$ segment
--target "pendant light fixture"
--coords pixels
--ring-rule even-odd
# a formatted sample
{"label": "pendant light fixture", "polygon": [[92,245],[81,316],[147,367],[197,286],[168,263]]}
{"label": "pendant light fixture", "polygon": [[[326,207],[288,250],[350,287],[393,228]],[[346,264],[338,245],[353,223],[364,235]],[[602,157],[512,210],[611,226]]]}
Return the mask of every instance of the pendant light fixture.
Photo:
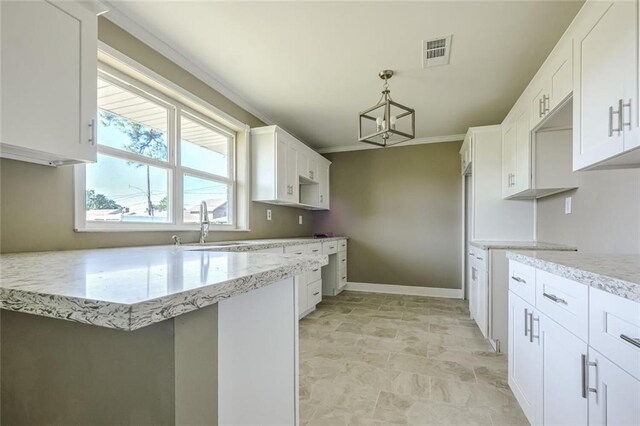
{"label": "pendant light fixture", "polygon": [[391,99],[388,81],[394,74],[392,70],[384,70],[379,73],[379,77],[384,80],[382,96],[376,105],[364,111],[359,114],[359,141],[368,143],[384,147],[395,145],[415,138],[415,110],[400,104]]}

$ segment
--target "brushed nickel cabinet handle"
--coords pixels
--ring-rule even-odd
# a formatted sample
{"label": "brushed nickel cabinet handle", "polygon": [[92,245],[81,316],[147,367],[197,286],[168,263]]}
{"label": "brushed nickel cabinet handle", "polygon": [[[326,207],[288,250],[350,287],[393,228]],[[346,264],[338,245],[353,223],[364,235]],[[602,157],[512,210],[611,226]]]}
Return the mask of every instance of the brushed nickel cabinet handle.
{"label": "brushed nickel cabinet handle", "polygon": [[540,119],[543,115],[543,105],[542,107],[543,102],[543,98],[539,98],[539,117]]}
{"label": "brushed nickel cabinet handle", "polygon": [[320,293],[318,292],[314,293],[313,292],[313,296],[316,296]]}
{"label": "brushed nickel cabinet handle", "polygon": [[[626,125],[630,131],[632,128],[632,115],[631,104],[632,100],[630,98],[628,103],[623,103],[622,99],[621,102],[620,100],[622,113],[620,114],[621,116],[621,123],[620,127],[623,131]],[[624,114],[625,108],[628,108],[629,112],[629,120],[627,123],[624,119],[625,113]]]}
{"label": "brushed nickel cabinet handle", "polygon": [[543,115],[546,115],[549,111],[549,101],[550,99],[548,95],[543,95]]}
{"label": "brushed nickel cabinet handle", "polygon": [[90,130],[90,135],[88,141],[91,145],[95,145],[96,141],[96,132],[95,119],[91,119],[91,121],[88,126],[89,126]]}
{"label": "brushed nickel cabinet handle", "polygon": [[529,318],[528,310],[529,309],[525,308],[524,313],[524,335],[525,337],[528,336],[528,316]]}
{"label": "brushed nickel cabinet handle", "polygon": [[511,277],[514,281],[524,284],[526,284],[526,280],[523,279],[514,275],[511,276]]}
{"label": "brushed nickel cabinet handle", "polygon": [[597,368],[597,362],[589,362],[586,354],[581,354],[582,384],[582,397],[586,399],[589,392],[596,393],[597,395],[597,388],[593,388],[589,387],[589,367],[593,367]]}
{"label": "brushed nickel cabinet handle", "polygon": [[544,293],[543,294],[544,297],[549,299],[556,303],[565,304],[563,305],[568,305],[567,301],[559,297],[552,294]]}
{"label": "brushed nickel cabinet handle", "polygon": [[[623,101],[619,99],[618,105],[618,109],[614,111],[613,106],[609,106],[609,137],[612,137],[615,131],[619,137],[622,128],[622,121],[623,121],[621,117],[623,105]],[[617,114],[618,127],[614,129],[613,124],[614,118],[612,117]]]}
{"label": "brushed nickel cabinet handle", "polygon": [[530,343],[533,343],[534,336],[533,329],[533,324],[534,320],[533,313],[532,311],[530,314],[529,312],[529,327],[530,325],[529,331],[529,335]]}
{"label": "brushed nickel cabinet handle", "polygon": [[620,337],[623,340],[629,343],[638,348],[640,348],[640,338],[634,338],[624,335],[626,334],[621,334]]}

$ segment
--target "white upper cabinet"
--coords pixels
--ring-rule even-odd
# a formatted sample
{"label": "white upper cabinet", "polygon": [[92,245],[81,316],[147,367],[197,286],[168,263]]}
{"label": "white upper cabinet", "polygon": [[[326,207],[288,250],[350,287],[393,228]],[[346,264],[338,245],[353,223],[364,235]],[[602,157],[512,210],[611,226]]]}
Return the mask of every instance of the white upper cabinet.
{"label": "white upper cabinet", "polygon": [[574,48],[574,135],[573,169],[578,170],[590,168],[640,167],[640,150],[631,151],[640,145],[638,126],[638,1],[617,1],[611,2],[591,1],[586,3],[581,12],[582,16],[573,34]]}
{"label": "white upper cabinet", "polygon": [[0,156],[7,158],[56,166],[61,165],[96,161],[97,65],[97,13],[102,11],[89,9],[94,4],[85,2],[54,1],[4,1],[0,3],[1,26],[1,84],[2,90],[1,105]]}
{"label": "white upper cabinet", "polygon": [[503,131],[503,194],[504,198],[510,198],[531,188],[531,158],[530,121],[528,109],[523,109],[513,116],[514,117],[504,124]]}
{"label": "white upper cabinet", "polygon": [[267,126],[252,129],[252,188],[253,200],[275,204],[284,204],[309,209],[329,209],[329,168],[330,162],[283,130],[275,126]]}

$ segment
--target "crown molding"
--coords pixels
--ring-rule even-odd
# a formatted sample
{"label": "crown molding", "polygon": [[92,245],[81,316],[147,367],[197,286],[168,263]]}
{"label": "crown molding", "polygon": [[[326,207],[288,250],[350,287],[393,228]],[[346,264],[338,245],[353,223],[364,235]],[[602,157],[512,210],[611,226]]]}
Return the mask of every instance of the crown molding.
{"label": "crown molding", "polygon": [[169,45],[139,23],[129,17],[116,6],[117,2],[113,0],[101,2],[108,7],[108,11],[103,16],[127,32],[199,79],[239,106],[259,119],[267,125],[278,124],[265,114],[255,108],[247,101],[232,89],[226,85],[214,74],[206,70],[206,66],[192,58],[188,58]]}
{"label": "crown molding", "polygon": [[[405,146],[425,144],[447,142],[456,142],[463,141],[465,137],[465,134],[452,134],[454,135],[449,135],[430,137],[419,138],[388,147],[387,148],[401,147]],[[344,145],[335,147],[321,148],[315,150],[321,154],[330,153],[343,152],[376,149],[380,149],[383,147],[380,147],[364,143],[358,143],[360,144]]]}

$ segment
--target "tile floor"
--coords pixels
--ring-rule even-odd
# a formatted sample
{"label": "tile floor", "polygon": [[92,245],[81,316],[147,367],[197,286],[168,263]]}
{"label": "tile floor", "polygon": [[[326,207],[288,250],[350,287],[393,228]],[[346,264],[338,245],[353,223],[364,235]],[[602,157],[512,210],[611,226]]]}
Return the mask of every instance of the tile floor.
{"label": "tile floor", "polygon": [[524,425],[528,423],[507,385],[507,363],[505,357],[494,353],[470,317],[466,302],[460,300],[353,292],[344,292],[335,297],[325,297],[315,311],[300,322],[300,418],[303,425]]}

